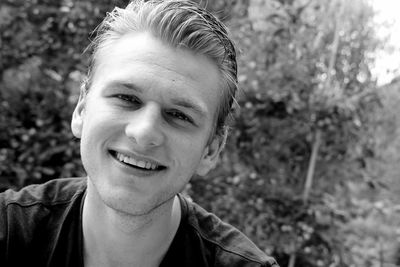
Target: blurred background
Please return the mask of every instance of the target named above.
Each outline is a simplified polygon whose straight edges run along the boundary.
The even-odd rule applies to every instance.
[[[276,258],[282,267],[349,266],[400,267],[400,139],[399,135],[400,97],[400,24],[395,19],[400,7],[399,0],[215,0],[201,1],[230,27],[239,48],[239,78],[241,90],[238,100],[239,105],[225,151],[217,168],[206,178],[195,177],[186,191],[195,201],[246,233],[262,249]],[[42,183],[51,179],[84,175],[79,156],[79,143],[70,132],[70,119],[88,63],[88,55],[82,52],[90,41],[90,33],[113,6],[124,7],[128,1],[82,0],[1,0],[0,9],[0,191],[10,188],[17,189],[29,184]]]

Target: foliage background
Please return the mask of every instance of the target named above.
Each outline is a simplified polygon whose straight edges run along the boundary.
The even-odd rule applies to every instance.
[[[376,36],[372,10],[365,1],[291,0],[219,0],[209,2],[206,6],[229,25],[240,50],[239,77],[241,88],[235,120],[226,149],[217,168],[206,178],[195,177],[187,191],[193,199],[243,231],[265,251],[276,257],[281,266],[400,266],[398,254],[400,210],[398,172],[398,121],[399,80],[379,89],[370,72],[374,59],[374,53],[382,43]],[[79,156],[79,141],[73,138],[70,129],[70,117],[78,96],[80,84],[85,75],[88,59],[82,51],[89,43],[89,34],[113,6],[125,6],[128,1],[96,1],[4,0],[0,6],[0,189],[18,188],[33,183],[41,183],[54,178],[84,175]]]

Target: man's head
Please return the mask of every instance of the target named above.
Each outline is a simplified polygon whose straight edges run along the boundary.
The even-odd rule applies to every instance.
[[[194,174],[205,175],[214,167],[223,146],[223,125],[236,91],[236,67],[233,44],[227,38],[225,30],[219,22],[205,11],[188,2],[179,1],[165,1],[149,2],[135,1],[125,10],[117,9],[110,13],[99,28],[99,34],[95,41],[92,70],[88,81],[74,112],[71,125],[74,135],[81,139],[81,156],[84,167],[89,176],[88,197],[95,197],[113,209],[136,215],[147,214],[166,203],[171,204],[171,199],[184,188]]]
[[[174,48],[184,48],[209,58],[217,64],[221,77],[220,85],[221,93],[221,98],[220,105],[215,118],[215,125],[214,134],[221,136],[226,134],[226,122],[235,101],[235,97],[237,90],[237,72],[236,51],[227,29],[221,22],[208,12],[198,6],[197,4],[190,1],[162,0],[152,0],[148,1],[140,0],[134,0],[124,9],[116,8],[110,13],[108,13],[106,17],[97,29],[97,35],[91,46],[93,52],[87,80],[85,82],[83,87],[86,91],[90,89],[92,83],[93,75],[96,71],[97,57],[99,51],[110,45],[124,35],[135,32],[148,32],[157,38]]]

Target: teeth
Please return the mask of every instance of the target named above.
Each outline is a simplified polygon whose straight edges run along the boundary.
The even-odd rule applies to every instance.
[[[137,161],[134,159],[117,152],[116,155],[117,159],[122,162],[132,165],[142,168],[154,170],[157,168],[157,165],[153,164],[149,162],[141,161]]]
[[[124,157],[124,162],[132,165],[137,165],[135,160],[133,159],[128,157]]]
[[[146,167],[146,162],[142,161],[138,161],[137,164],[139,167],[144,168]]]

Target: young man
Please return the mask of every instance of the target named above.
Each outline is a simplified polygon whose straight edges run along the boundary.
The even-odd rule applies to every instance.
[[[98,35],[93,44],[92,63],[87,81],[83,84],[80,98],[72,117],[72,133],[80,139],[82,160],[88,178],[58,179],[45,184],[26,187],[19,192],[7,191],[0,196],[0,266],[19,266],[26,262],[33,266],[202,266],[277,266],[276,262],[265,254],[240,232],[179,194],[194,174],[204,175],[215,166],[226,137],[224,124],[234,99],[237,86],[236,59],[235,50],[225,27],[213,16],[193,3],[185,1],[139,1],[133,2],[124,9],[115,8],[98,28]]]

